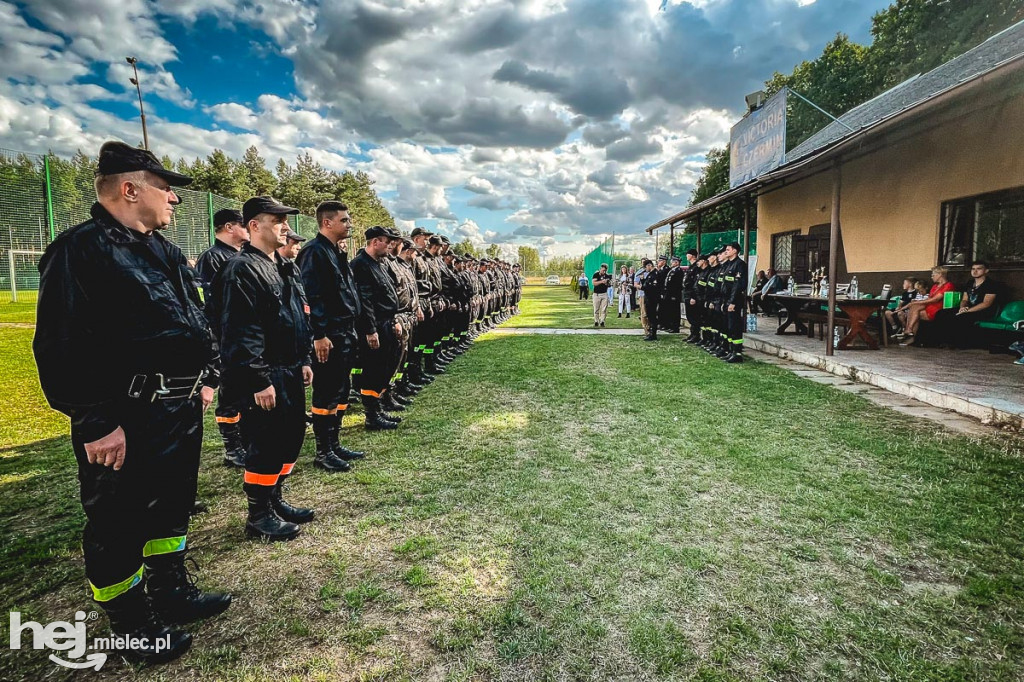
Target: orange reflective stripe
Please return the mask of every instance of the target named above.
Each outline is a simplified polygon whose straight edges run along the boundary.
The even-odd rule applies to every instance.
[[[293,463],[287,463],[283,465],[280,475],[289,475],[292,471],[295,465],[294,461]]]
[[[382,397],[380,393],[371,390],[365,389],[361,389],[360,393],[363,395],[367,395],[373,397],[378,398]]]
[[[312,407],[310,411],[315,415],[328,416],[334,413],[336,411],[323,408]]]
[[[347,410],[348,406],[347,404],[341,405],[343,404],[339,404],[337,407],[337,411],[343,411]]]
[[[277,482],[280,474],[261,474],[248,471],[244,471],[244,483],[265,486],[274,486]]]
[[[233,417],[228,417],[216,416],[216,423],[230,423],[228,424],[238,423],[240,420],[240,414],[238,414]]]

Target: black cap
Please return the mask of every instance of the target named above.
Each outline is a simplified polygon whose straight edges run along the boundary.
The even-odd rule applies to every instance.
[[[271,214],[279,214],[294,215],[300,213],[299,209],[286,206],[272,197],[263,195],[251,198],[244,203],[242,211],[244,225],[248,225],[249,221],[259,215],[264,213]]]
[[[375,225],[365,231],[364,235],[366,240],[368,241],[375,238],[384,237],[391,239],[402,239],[401,234],[396,230],[378,225]]]
[[[696,249],[690,249],[686,251],[686,255],[691,255],[696,258],[700,255]]]
[[[440,235],[440,239],[441,239],[444,245],[450,245],[450,241],[449,238],[443,235]]]
[[[707,261],[709,255],[705,254],[698,254],[696,258],[697,262],[702,260]]]
[[[662,254],[658,256],[658,260],[661,261],[668,261],[668,256],[664,254]]]
[[[243,221],[241,212],[234,209],[221,209],[214,214],[213,223],[215,227],[219,227],[229,223],[235,222],[242,223]]]
[[[739,243],[735,241],[733,241],[726,245],[727,246],[732,248],[736,250],[736,251],[740,251],[741,247]]]
[[[678,262],[676,263],[681,263],[681,258],[678,256],[674,255],[671,257],[671,261]]]
[[[649,265],[653,265],[654,263],[651,259],[645,258],[642,261],[641,265],[644,266]]]
[[[411,233],[411,237],[415,237],[421,235],[430,236],[433,234],[424,228],[420,227],[415,227]]]
[[[408,249],[414,248],[415,246],[414,242],[411,239],[407,238],[403,238],[402,240],[403,248]]]
[[[439,235],[431,235],[428,241],[428,245],[443,245],[443,241]]]
[[[289,240],[297,242],[302,242],[307,240],[307,238],[298,233],[291,229],[289,229],[285,237]]]
[[[96,175],[111,175],[139,171],[148,171],[154,173],[173,185],[180,186],[186,186],[194,182],[191,177],[165,169],[155,155],[150,151],[133,147],[122,142],[114,141],[108,141],[101,146],[99,153]]]

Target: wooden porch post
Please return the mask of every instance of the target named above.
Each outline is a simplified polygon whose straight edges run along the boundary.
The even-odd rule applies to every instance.
[[[668,250],[670,259],[674,252],[674,230],[675,224],[671,222],[669,226],[670,230],[669,236],[670,234],[669,246]]]
[[[696,217],[696,248],[699,253],[703,253],[701,246],[701,215],[699,212]]]
[[[743,194],[743,201],[744,228],[743,235],[743,258],[744,262],[749,262],[750,244],[750,208],[749,195]]]
[[[841,160],[837,159],[833,166],[833,185],[830,230],[830,243],[828,273],[828,283],[826,345],[826,356],[834,356],[834,334],[836,291],[837,256],[840,227],[841,164]]]

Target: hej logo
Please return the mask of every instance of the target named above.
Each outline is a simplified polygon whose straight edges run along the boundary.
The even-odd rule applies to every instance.
[[[45,626],[33,621],[21,623],[21,612],[10,612],[10,649],[15,650],[21,649],[23,632],[27,630],[32,632],[32,649],[48,649],[56,651],[67,651],[67,657],[71,659],[80,659],[87,651],[86,620],[94,620],[98,617],[95,612],[86,613],[78,610],[75,615],[75,622],[54,621]],[[93,668],[98,671],[106,661],[107,653],[91,653],[82,661],[65,660],[53,654],[49,654],[49,659],[57,664],[68,668],[77,669]]]

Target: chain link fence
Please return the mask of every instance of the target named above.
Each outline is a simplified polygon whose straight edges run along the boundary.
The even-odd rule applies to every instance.
[[[0,149],[0,305],[12,303],[27,305],[34,303],[39,282],[38,261],[47,245],[65,230],[90,218],[90,210],[95,200],[94,179],[94,161],[81,154],[67,160],[50,155],[43,156]],[[213,214],[224,208],[241,209],[243,202],[207,192],[180,189],[175,191],[181,201],[177,207],[171,224],[161,233],[180,248],[188,259],[194,260],[211,245],[213,238]],[[315,217],[297,214],[291,218],[292,228],[304,237],[311,238],[317,234]],[[350,253],[363,244],[349,242]]]

